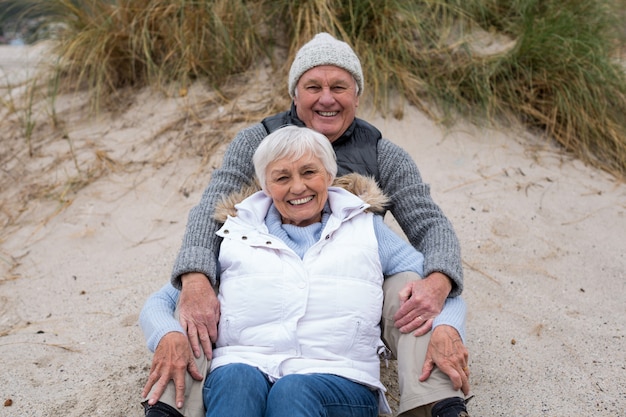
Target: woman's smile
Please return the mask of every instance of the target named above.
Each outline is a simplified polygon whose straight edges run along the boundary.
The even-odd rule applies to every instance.
[[[328,187],[332,181],[321,160],[317,157],[309,153],[294,161],[288,158],[284,158],[273,161],[266,167],[266,192],[271,197],[276,208],[281,215],[283,223],[299,226],[306,226],[321,221],[321,214],[328,197]]]

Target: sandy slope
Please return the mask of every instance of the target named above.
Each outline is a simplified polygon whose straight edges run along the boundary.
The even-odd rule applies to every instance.
[[[3,228],[0,232],[0,401],[11,400],[11,406],[0,406],[0,416],[140,416],[139,395],[151,359],[136,321],[145,297],[166,282],[183,233],[188,210],[197,202],[213,168],[220,162],[221,147],[210,161],[180,150],[180,140],[212,129],[210,114],[228,110],[198,105],[202,122],[191,121],[186,110],[193,103],[205,103],[210,93],[198,87],[187,98],[166,98],[157,93],[140,92],[117,113],[87,120],[65,96],[57,104],[66,137],[46,125],[45,107],[41,106],[33,156],[28,155],[18,114],[0,108],[4,132],[0,145],[0,212]],[[618,416],[626,409],[626,185],[555,151],[539,139],[512,129],[503,132],[460,124],[447,132],[413,108],[407,108],[402,121],[365,113],[360,114],[412,153],[438,202],[453,221],[462,244],[465,267],[465,297],[469,305],[468,334],[474,399],[470,403],[471,416]],[[32,62],[31,49],[0,48],[0,66],[14,84],[28,77],[23,67]],[[92,174],[90,184],[74,194],[68,184]]]

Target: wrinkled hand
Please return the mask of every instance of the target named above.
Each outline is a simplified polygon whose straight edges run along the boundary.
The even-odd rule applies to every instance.
[[[458,332],[452,326],[442,325],[435,328],[432,333],[421,375],[419,379],[422,382],[429,378],[434,367],[436,366],[450,378],[455,390],[461,389],[464,394],[468,395],[470,390],[469,379],[470,372],[468,366],[468,352],[461,339]]]
[[[449,294],[452,287],[449,278],[445,275],[439,272],[435,272],[423,279],[410,282],[401,290],[399,294],[401,302],[401,306],[394,316],[395,326],[403,333],[415,332],[414,335],[419,336],[426,334],[432,327],[433,320],[442,310],[446,299]]]
[[[181,276],[182,288],[178,304],[179,321],[187,333],[192,351],[196,358],[199,358],[201,353],[200,345],[209,361],[212,356],[212,342],[217,341],[217,327],[220,315],[220,309],[219,302],[209,280],[204,274],[198,273],[191,273]]]
[[[148,400],[149,405],[154,405],[160,398],[169,382],[173,380],[176,392],[176,404],[178,408],[183,407],[185,387],[185,376],[188,371],[194,380],[202,380],[202,376],[197,367],[187,338],[184,334],[177,332],[171,332],[162,337],[155,351],[153,358],[148,380],[143,389],[142,394],[144,398],[149,394],[153,386],[157,387]]]

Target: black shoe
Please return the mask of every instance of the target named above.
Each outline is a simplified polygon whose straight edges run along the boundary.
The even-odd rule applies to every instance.
[[[432,417],[469,417],[465,404],[465,402],[462,398],[458,397],[452,397],[450,398],[444,399],[438,402],[433,406],[431,411]]]
[[[178,410],[171,406],[167,404],[160,402],[155,403],[154,405],[150,406],[146,400],[142,404],[144,407],[145,413],[145,417],[184,417]]]

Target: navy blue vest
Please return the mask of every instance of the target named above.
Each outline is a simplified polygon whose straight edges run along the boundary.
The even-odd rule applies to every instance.
[[[376,128],[363,120],[356,118],[340,138],[332,143],[337,158],[338,170],[337,176],[341,176],[353,172],[375,178],[378,182],[379,178],[379,172],[377,162],[377,145],[378,141],[382,136],[380,131]],[[304,127],[304,123],[297,117],[295,107],[292,103],[291,110],[284,112],[265,118],[262,122],[268,134],[286,125],[293,125]]]

